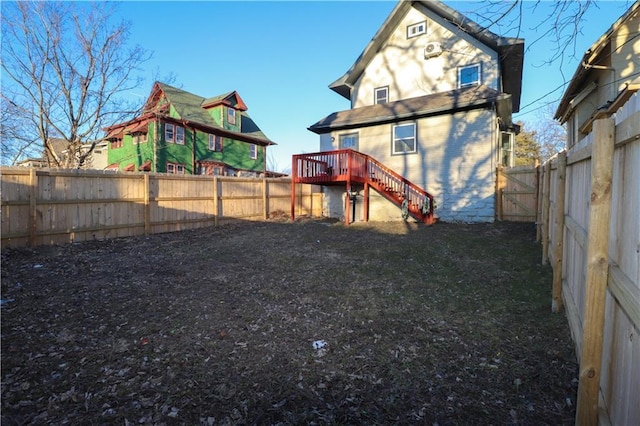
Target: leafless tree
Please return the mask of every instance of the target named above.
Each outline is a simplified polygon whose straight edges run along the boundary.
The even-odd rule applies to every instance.
[[[584,17],[588,10],[599,7],[597,0],[559,0],[551,2],[541,0],[531,1],[520,0],[508,1],[489,0],[489,1],[473,3],[474,10],[465,13],[484,27],[500,34],[508,34],[518,37],[525,27],[537,31],[537,37],[527,42],[528,49],[530,49],[541,41],[546,40],[553,42],[554,48],[550,50],[546,62],[550,63],[558,61],[562,63],[564,56],[575,56],[577,37],[581,32],[585,22]],[[544,13],[544,19],[533,22],[527,22],[527,16],[531,16],[539,12]]]
[[[541,151],[542,162],[545,162],[559,152],[566,148],[566,141],[567,139],[566,128],[553,118],[557,107],[557,102],[548,104],[543,108],[537,111],[537,119],[530,125],[536,131],[536,139],[540,145]]]
[[[135,104],[127,101],[121,96],[124,92],[139,85],[141,79],[135,75],[142,64],[151,57],[141,46],[127,48],[128,30],[126,21],[113,26],[115,4],[110,2],[53,2],[27,1],[2,4],[2,68],[4,75],[1,88],[2,103],[10,108],[13,117],[6,124],[20,122],[24,127],[18,132],[2,132],[3,153],[5,144],[12,144],[14,153],[38,140],[52,166],[61,167],[81,167],[92,151],[106,125],[123,120],[135,110]],[[51,142],[52,138],[63,139],[66,143],[66,156],[55,150]]]

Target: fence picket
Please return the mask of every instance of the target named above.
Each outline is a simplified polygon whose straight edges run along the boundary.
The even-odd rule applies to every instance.
[[[257,179],[213,176],[173,175],[137,173],[116,173],[97,171],[57,170],[1,167],[1,189],[2,247],[32,246],[125,236],[142,235],[218,225],[223,221],[238,220],[265,220],[273,212],[283,212],[289,210],[291,179],[271,178]],[[301,184],[296,215],[322,216],[322,193],[317,186]]]

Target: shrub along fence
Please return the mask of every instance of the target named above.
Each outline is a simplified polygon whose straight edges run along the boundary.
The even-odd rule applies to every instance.
[[[636,92],[613,117],[595,119],[591,133],[568,151],[543,165],[540,189],[541,215],[538,221],[541,233],[544,263],[549,262],[553,265],[554,276],[552,309],[556,312],[565,306],[580,365],[576,424],[596,424],[598,419],[620,425],[639,424],[640,420],[640,317],[640,98]],[[626,99],[632,94],[624,93]]]
[[[100,171],[29,169],[4,166],[1,170],[1,239],[3,248],[57,244],[79,241],[169,232],[217,225],[231,221],[244,220],[265,220],[274,213],[288,212],[291,207],[291,180],[286,178],[245,178],[210,176],[104,172]],[[319,187],[301,183],[296,189],[297,198],[296,215],[322,216],[322,194]]]

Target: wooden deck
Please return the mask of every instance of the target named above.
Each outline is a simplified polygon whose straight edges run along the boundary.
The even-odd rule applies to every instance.
[[[364,217],[368,221],[369,188],[371,187],[386,198],[402,208],[404,215],[409,215],[426,224],[433,224],[435,220],[433,212],[434,208],[434,199],[432,195],[373,158],[367,155],[351,149],[294,155],[292,163],[292,220],[295,220],[293,209],[295,197],[295,183],[304,183],[322,185],[345,185],[346,192],[350,191],[353,183],[364,184]],[[349,197],[347,197],[347,204],[345,214],[347,224],[349,221]]]

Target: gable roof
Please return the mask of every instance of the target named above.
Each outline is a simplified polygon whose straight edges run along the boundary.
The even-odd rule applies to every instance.
[[[395,7],[356,61],[344,75],[329,85],[331,89],[345,98],[350,99],[352,87],[404,17],[415,4],[419,4],[496,51],[499,56],[503,91],[511,95],[513,112],[519,112],[522,84],[522,76],[524,53],[524,40],[517,38],[507,38],[499,36],[486,29],[439,1],[400,1]]]
[[[110,126],[104,130],[112,130],[140,120],[142,118],[147,118],[163,95],[175,110],[179,118],[177,121],[187,124],[199,129],[233,139],[264,146],[275,145],[260,129],[250,116],[246,113],[247,107],[239,96],[236,91],[230,92],[211,98],[205,98],[161,82],[155,82],[150,95],[143,109],[143,115],[125,123],[121,123]],[[236,104],[234,108],[240,111],[240,132],[225,129],[217,123],[204,106],[210,107],[220,104],[231,105],[231,99],[235,100]]]
[[[567,116],[571,110],[570,105],[571,100],[581,92],[585,83],[585,79],[591,68],[598,60],[614,34],[619,28],[637,12],[640,12],[640,1],[636,1],[622,16],[615,21],[607,31],[586,50],[558,106],[554,118],[564,123],[567,119]]]
[[[435,115],[448,114],[456,111],[480,108],[500,101],[504,102],[510,100],[510,95],[499,92],[486,86],[480,86],[470,87],[386,103],[367,106],[333,113],[309,127],[308,130],[318,134],[326,133],[333,130],[340,130],[363,127],[400,121],[406,119],[412,119]]]
[[[204,108],[210,108],[219,105],[233,106],[236,110],[245,111],[248,109],[246,105],[237,92],[233,91],[217,96],[205,99],[201,105]]]

